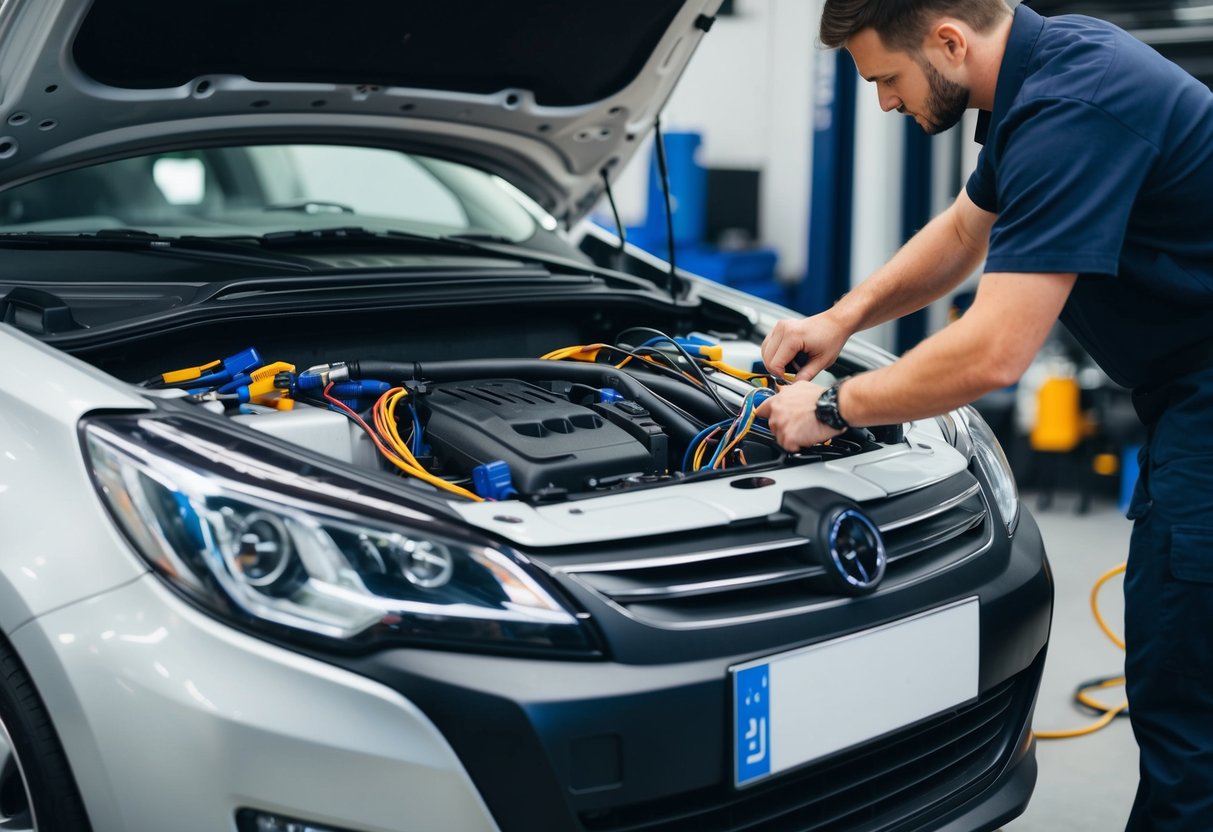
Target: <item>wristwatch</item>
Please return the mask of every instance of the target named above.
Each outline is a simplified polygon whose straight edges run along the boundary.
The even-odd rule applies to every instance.
[[[839,410],[838,393],[842,382],[838,382],[824,391],[816,402],[816,418],[822,423],[833,429],[844,431],[850,427],[841,415]]]

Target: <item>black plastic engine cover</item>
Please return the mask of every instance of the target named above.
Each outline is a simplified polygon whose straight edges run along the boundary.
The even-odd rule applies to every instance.
[[[427,440],[444,466],[466,474],[479,464],[499,459],[509,463],[515,487],[523,494],[533,494],[551,486],[575,492],[591,489],[596,482],[622,475],[653,472],[657,466],[651,452],[628,433],[593,411],[540,387],[520,381],[499,379],[437,384],[425,401],[430,411],[426,431]]]

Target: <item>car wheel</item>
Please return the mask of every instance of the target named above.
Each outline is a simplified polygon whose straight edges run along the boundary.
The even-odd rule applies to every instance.
[[[8,644],[0,639],[0,830],[19,832],[82,832],[90,828],[82,803],[64,753],[48,714],[32,682],[19,659]]]

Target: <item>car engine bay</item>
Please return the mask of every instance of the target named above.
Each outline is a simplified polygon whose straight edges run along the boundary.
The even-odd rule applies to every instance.
[[[759,362],[757,345],[747,342],[726,343],[699,333],[674,336],[642,328],[617,342],[560,347],[537,358],[487,358],[420,362],[369,359],[325,362],[302,369],[285,361],[267,362],[255,348],[195,367],[161,373],[143,382],[147,388],[167,390],[256,430],[371,470],[391,471],[456,496],[478,501],[512,499],[541,503],[716,475],[848,456],[900,440],[900,427],[852,431],[828,443],[790,455],[780,449],[753,410],[788,380],[769,375]]]

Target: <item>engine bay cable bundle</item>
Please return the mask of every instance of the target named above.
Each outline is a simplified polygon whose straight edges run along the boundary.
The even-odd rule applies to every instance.
[[[660,376],[646,377],[642,383],[634,374],[619,370],[610,364],[534,359],[487,358],[420,363],[371,360],[348,363],[347,370],[352,378],[382,378],[400,381],[423,378],[435,384],[483,378],[516,378],[531,382],[579,382],[598,388],[608,387],[617,389],[649,410],[680,444],[690,440],[706,422],[703,418],[687,411],[684,406],[693,403],[696,408],[713,407],[710,400],[692,385],[680,383],[659,387]],[[676,387],[684,399],[676,404],[664,397]]]
[[[618,345],[597,343],[593,344],[568,346],[542,355],[540,360],[559,361],[571,360],[594,364],[601,357],[608,361],[617,369],[622,369],[635,360],[646,362],[645,369],[654,370],[677,380],[691,384],[713,396],[722,412],[728,412],[727,406],[722,403],[701,371],[698,376],[679,367],[673,358],[666,353],[652,348],[646,345],[633,349]],[[614,361],[622,355],[622,360]]]
[[[334,407],[347,415],[367,433],[383,457],[401,471],[447,492],[479,502],[485,499],[477,494],[434,475],[421,465],[399,435],[395,419],[395,405],[408,393],[402,388],[393,388],[384,393],[376,402],[372,409],[375,425],[373,429],[357,412],[331,394],[333,382],[325,387],[324,397]]]
[[[788,455],[756,416],[758,405],[789,380],[761,372],[756,357],[749,371],[723,361],[724,346],[701,334],[672,336],[647,326],[620,331],[614,343],[585,343],[553,349],[538,358],[477,358],[429,362],[364,359],[317,364],[297,373],[293,364],[264,361],[253,347],[224,358],[160,374],[141,383],[150,389],[183,389],[188,399],[276,434],[306,437],[305,444],[350,462],[393,471],[461,498],[477,501],[517,498],[537,503],[654,484],[738,468],[812,462],[852,455],[872,446],[872,438],[858,435]],[[341,421],[318,419],[310,410],[296,420],[280,421],[272,413],[293,408],[298,401],[341,415]]]
[[[757,388],[747,396],[736,418],[723,421],[704,429],[692,442],[688,447],[683,463],[683,472],[696,471],[706,468],[714,470],[727,467],[730,452],[734,450],[745,436],[749,434],[756,421],[755,410],[762,401],[773,394],[769,389]],[[705,466],[703,460],[708,448],[714,440],[716,444],[715,450]],[[739,449],[739,461],[745,465],[745,460]],[[723,429],[724,434],[716,438]]]

